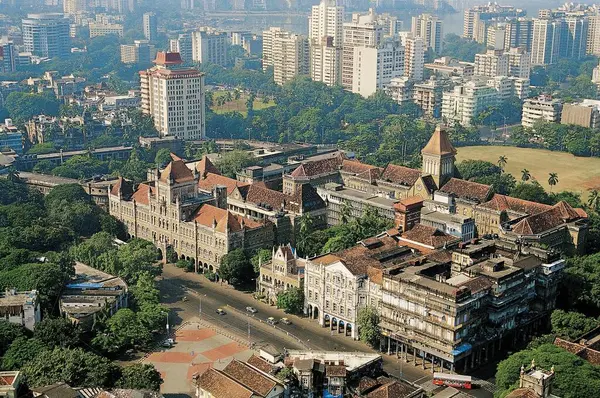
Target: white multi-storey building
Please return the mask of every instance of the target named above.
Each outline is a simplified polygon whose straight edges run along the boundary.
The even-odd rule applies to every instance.
[[[386,89],[386,91],[391,98],[399,104],[403,104],[408,102],[412,100],[413,96],[413,88],[414,84],[408,77],[404,76],[403,77],[395,78],[391,80]]]
[[[179,53],[185,64],[193,62],[193,54],[192,35],[188,33],[184,33],[179,35],[177,39],[171,39],[169,43],[170,45],[170,52],[175,52]]]
[[[272,63],[275,83],[282,85],[300,75],[308,75],[309,71],[309,46],[308,39],[304,36],[295,34],[285,31],[281,31],[273,37],[270,42],[272,46],[271,49]]]
[[[508,75],[514,77],[525,79],[529,79],[531,70],[531,54],[527,52],[524,48],[512,48],[507,52],[505,53],[508,57],[509,70]]]
[[[442,20],[435,16],[428,14],[424,14],[412,17],[412,32],[413,36],[423,38],[426,47],[433,50],[437,54],[441,53],[442,49],[443,39]]]
[[[141,87],[141,104],[143,112],[152,116],[156,128],[161,136],[174,136],[181,139],[190,140],[197,140],[205,138],[205,100],[204,75],[195,69],[181,67],[183,61],[178,53],[171,53],[159,52],[155,61],[156,66],[140,73]]]
[[[479,76],[493,77],[500,76],[508,76],[509,70],[509,64],[508,57],[503,50],[489,50],[484,54],[476,54],[475,56],[474,75]]]
[[[16,324],[24,327],[31,331],[34,330],[35,325],[41,321],[41,313],[38,294],[36,290],[22,292],[18,292],[14,289],[7,289],[2,295],[0,292],[0,319],[4,320],[10,323]]]
[[[402,43],[405,48],[405,55],[404,76],[405,76],[414,81],[422,81],[424,74],[425,44],[423,39],[418,37],[414,37],[411,35],[404,35]]]
[[[147,40],[152,41],[156,40],[157,32],[157,15],[153,12],[148,12],[143,14],[143,29],[144,35]]]
[[[73,14],[85,12],[87,9],[87,3],[89,3],[85,0],[64,0],[63,3],[63,10],[65,14]]]
[[[498,91],[493,87],[488,86],[486,81],[474,80],[466,83],[464,85],[456,86],[453,91],[443,93],[442,106],[442,118],[449,124],[459,123],[464,126],[470,126],[474,118],[481,112],[491,106],[495,106],[498,102],[499,98]]]
[[[55,13],[50,13],[46,14],[28,14],[27,18],[22,20],[22,30],[24,51],[36,56],[52,58],[57,57],[67,57],[70,53],[70,27],[69,20],[65,18],[63,14]]]
[[[390,84],[393,79],[403,76],[404,72],[405,54],[404,47],[397,41],[387,41],[376,47],[354,47],[352,92],[360,94],[366,98],[373,94],[378,90],[383,90]]]
[[[343,20],[344,6],[338,6],[336,0],[322,0],[320,4],[313,6],[309,22],[310,59],[310,75],[312,80],[319,81],[331,86],[341,83],[341,70],[343,31]]]
[[[263,66],[263,70],[267,70],[269,67],[273,66],[273,40],[276,35],[281,35],[285,32],[282,28],[278,27],[270,27],[269,29],[263,32],[263,52],[262,56]]]
[[[556,63],[558,60],[560,55],[561,41],[561,33],[563,29],[564,21],[560,20],[534,19],[533,36],[531,54],[531,65],[544,65]]]
[[[150,44],[148,40],[135,40],[134,44],[126,45],[121,45],[120,51],[121,57],[121,62],[126,64],[137,63],[144,63],[146,64],[150,62],[154,59],[156,52],[154,45]]]
[[[342,86],[347,90],[352,90],[354,81],[355,61],[354,63],[355,48],[375,48],[380,44],[384,34],[384,26],[380,24],[373,9],[370,9],[368,14],[362,15],[358,13],[354,13],[352,17],[352,22],[344,23],[343,36],[342,71]]]
[[[560,100],[547,96],[542,95],[536,98],[531,98],[524,101],[522,115],[522,126],[532,128],[536,122],[540,120],[548,122],[553,122],[557,123],[560,122],[562,103]]]
[[[203,63],[209,63],[224,66],[227,64],[227,58],[228,36],[226,32],[219,32],[209,28],[204,28],[200,30],[192,33],[192,56],[194,62]]]

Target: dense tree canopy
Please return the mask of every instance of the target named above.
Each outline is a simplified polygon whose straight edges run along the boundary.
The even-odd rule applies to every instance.
[[[117,387],[127,389],[133,389],[146,390],[159,391],[163,380],[162,379],[160,374],[152,364],[135,364],[133,365],[123,367],[121,371],[121,376],[117,383]]]
[[[277,296],[277,307],[283,309],[287,313],[297,314],[301,314],[303,310],[304,304],[304,294],[303,290],[298,288],[293,287],[283,292],[279,293]]]
[[[231,251],[221,258],[221,263],[219,269],[219,275],[225,280],[234,285],[240,285],[251,281],[255,276],[254,269],[245,252],[241,249],[236,249]]]
[[[362,307],[358,313],[357,322],[360,340],[368,344],[372,347],[377,347],[381,337],[379,325],[379,315],[375,307]]]

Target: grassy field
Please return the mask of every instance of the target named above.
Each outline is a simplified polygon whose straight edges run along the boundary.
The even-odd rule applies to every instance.
[[[591,189],[600,189],[600,158],[576,157],[567,153],[537,149],[495,146],[475,146],[458,148],[457,161],[469,159],[484,160],[496,164],[500,156],[506,156],[508,161],[505,168],[506,172],[511,173],[519,182],[521,178],[521,170],[528,169],[533,177],[549,191],[548,177],[550,172],[558,173],[559,183],[551,189],[556,192],[566,190],[578,192],[587,198],[587,191]]]
[[[215,113],[220,114],[231,112],[237,112],[241,113],[244,117],[247,116],[247,112],[246,103],[248,96],[244,93],[242,93],[240,99],[227,102],[222,106],[216,106],[217,98],[226,96],[227,91],[213,91],[213,104],[214,104],[211,108]],[[271,100],[267,103],[263,103],[263,98],[256,98],[253,104],[254,110],[259,110],[275,106],[275,102]],[[233,97],[233,91],[232,94]]]

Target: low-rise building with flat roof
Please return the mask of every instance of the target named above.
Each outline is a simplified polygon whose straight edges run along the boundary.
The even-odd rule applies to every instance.
[[[561,117],[561,124],[571,124],[589,128],[600,128],[600,101],[598,100],[585,99],[577,103],[565,104],[563,106]]]
[[[551,97],[542,95],[542,96],[526,99],[523,105],[522,118],[522,126],[532,128],[537,121],[552,122],[559,123],[561,118],[562,102],[558,99],[554,99]]]
[[[81,325],[85,328],[89,328],[95,323],[97,315],[101,312],[105,311],[112,315],[121,308],[128,307],[128,287],[124,280],[91,267],[77,261],[75,267],[75,276],[74,280],[67,284],[60,299],[60,310],[62,315],[71,321]]]
[[[5,398],[18,398],[22,396],[23,390],[22,392],[23,379],[19,371],[0,371],[0,397]]]
[[[0,295],[0,318],[8,322],[22,326],[32,331],[34,330],[35,325],[41,321],[41,313],[38,292],[35,290],[18,292],[16,289],[6,289],[4,293]]]

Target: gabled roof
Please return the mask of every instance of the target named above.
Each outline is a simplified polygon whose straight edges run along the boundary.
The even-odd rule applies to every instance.
[[[153,62],[158,65],[178,65],[183,63],[183,61],[180,55],[180,53],[172,52],[158,52],[157,51],[156,58]]]
[[[186,165],[182,160],[172,160],[167,166],[160,175],[160,181],[169,183],[171,180],[175,183],[181,183],[195,180],[192,172]]]
[[[407,231],[402,234],[402,239],[404,239],[424,245],[433,247],[434,248],[438,248],[442,247],[446,244],[453,243],[460,240],[459,238],[448,234],[435,228],[421,224],[416,224],[411,230]]]
[[[427,175],[422,177],[423,182],[429,194],[433,193],[437,188],[437,185],[432,175]]]
[[[446,130],[440,125],[438,125],[435,130],[432,136],[426,146],[422,149],[421,154],[439,155],[446,155],[450,154],[455,155],[457,152],[453,146],[450,141]]]
[[[266,373],[271,373],[273,370],[273,366],[263,359],[253,354],[246,362],[250,365]]]
[[[476,201],[482,203],[486,201],[491,194],[491,186],[461,179],[456,178],[452,178],[440,188],[441,192],[455,195],[457,198]]]
[[[289,195],[268,188],[262,183],[257,183],[238,188],[239,192],[245,201],[263,207],[269,207],[272,211],[285,210],[297,213],[318,209],[325,208],[325,203],[316,191],[316,189],[309,184],[305,184],[299,187],[294,195]]]
[[[110,194],[114,196],[120,196],[125,200],[129,200],[133,194],[133,182],[126,180],[121,177],[119,177],[116,183],[112,187]]]
[[[195,384],[201,389],[210,393],[213,398],[251,398],[254,394],[253,392],[228,376],[224,373],[213,368],[210,368],[200,375]]]
[[[527,217],[515,224],[512,230],[515,234],[522,235],[536,235],[580,218],[579,214],[569,205],[565,202],[561,201],[548,210]]]
[[[221,185],[226,187],[228,195],[232,193],[236,187],[242,187],[250,185],[225,176],[224,176],[210,172],[207,172],[205,177],[200,179],[198,182],[198,186],[201,190],[209,192],[213,191],[216,186]]]
[[[149,185],[149,183],[143,183],[138,186],[138,187],[136,191],[132,195],[131,199],[136,201],[136,202],[141,204],[148,205],[149,204],[148,199],[148,195],[149,191],[152,195],[154,192],[154,187]]]
[[[421,171],[419,170],[393,164],[389,164],[384,170],[380,178],[382,180],[397,184],[403,185],[408,187],[412,187],[417,181],[421,175]]]
[[[171,152],[170,155],[170,156],[173,161],[182,160],[182,158],[181,158],[177,155],[176,154]]]
[[[210,160],[206,155],[204,155],[201,160],[196,163],[196,169],[200,176],[200,178],[205,178],[208,173],[213,173],[211,174],[219,175],[221,174],[219,170]]]
[[[349,160],[345,159],[342,163],[341,170],[343,172],[353,174],[357,177],[365,179],[372,183],[379,178],[383,170],[379,167],[363,163],[359,161],[355,160]]]
[[[59,382],[54,384],[35,388],[31,389],[35,393],[37,393],[43,397],[48,398],[79,398],[79,393],[67,384],[63,382]]]
[[[341,156],[335,156],[337,157],[324,159],[314,161],[310,161],[303,163],[291,173],[291,176],[295,178],[306,178],[315,177],[321,175],[330,174],[338,171],[343,159]]]
[[[393,380],[392,380],[372,391],[365,396],[368,398],[404,398],[417,391],[417,388],[407,383]]]
[[[481,204],[479,207],[500,211],[510,211],[525,214],[533,215],[550,209],[552,206],[548,205],[503,195],[495,194],[490,201]]]
[[[233,379],[247,388],[262,396],[266,396],[279,384],[269,377],[263,374],[259,371],[244,363],[234,358],[223,370],[223,372]]]
[[[227,228],[231,232],[240,232],[244,227],[250,229],[258,228],[262,226],[262,224],[256,221],[238,216],[233,214],[227,210],[216,207],[208,204],[204,204],[198,209],[193,218],[194,221],[201,225],[212,227],[215,222],[217,232],[226,232]]]

